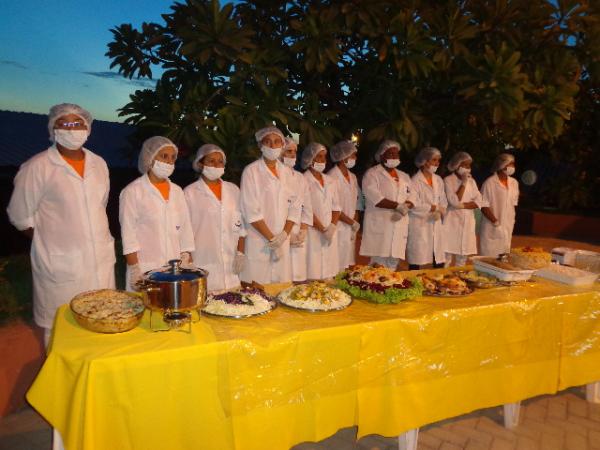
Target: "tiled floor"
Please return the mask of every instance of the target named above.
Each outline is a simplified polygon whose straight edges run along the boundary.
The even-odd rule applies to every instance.
[[[600,449],[600,405],[586,403],[583,388],[573,388],[552,396],[537,397],[523,402],[520,425],[512,431],[503,427],[502,408],[491,408],[433,424],[422,428],[419,435],[419,450],[506,450],[510,449],[525,450],[587,450]],[[47,423],[32,409],[27,408],[0,420],[0,450],[49,450],[51,446],[51,430]],[[388,438],[376,435],[370,435],[356,441],[356,428],[347,428],[324,440],[316,443],[303,443],[295,446],[292,450],[388,450],[397,449],[397,438]]]

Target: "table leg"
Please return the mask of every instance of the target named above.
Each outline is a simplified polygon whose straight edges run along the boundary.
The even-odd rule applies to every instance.
[[[595,382],[587,384],[586,387],[586,400],[591,403],[600,404],[600,381]]]
[[[504,413],[504,424],[505,428],[511,429],[517,427],[519,423],[519,419],[521,402],[518,402],[505,404],[503,405]]]
[[[417,448],[418,437],[419,429],[417,428],[408,431],[398,436],[398,446],[399,450],[416,450]]]

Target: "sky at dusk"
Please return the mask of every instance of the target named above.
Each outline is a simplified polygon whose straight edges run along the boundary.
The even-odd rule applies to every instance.
[[[64,102],[77,103],[91,111],[96,120],[120,121],[116,110],[129,102],[129,94],[140,88],[153,87],[154,82],[147,80],[128,80],[119,75],[115,69],[109,69],[110,61],[105,55],[108,43],[113,39],[109,29],[124,22],[139,26],[143,21],[163,23],[160,14],[169,12],[170,0],[107,0],[83,1],[59,0],[3,1],[0,16],[0,110],[30,112],[47,114],[51,105]]]

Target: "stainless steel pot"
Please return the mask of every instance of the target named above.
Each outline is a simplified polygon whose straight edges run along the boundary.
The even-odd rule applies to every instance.
[[[206,299],[208,271],[198,268],[181,268],[181,260],[171,260],[167,266],[146,272],[136,287],[144,294],[144,301],[147,308],[170,313],[175,312],[186,312],[202,308]]]

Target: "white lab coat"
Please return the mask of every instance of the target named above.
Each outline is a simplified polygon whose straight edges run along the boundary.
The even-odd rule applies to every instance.
[[[308,225],[310,228],[313,224],[313,214],[311,198],[305,179],[302,173],[292,169],[293,190],[298,193],[301,206],[301,223]],[[307,242],[305,241],[303,247],[290,247],[292,272],[292,281],[305,281],[307,278]],[[295,224],[292,230],[292,234],[300,233],[300,224]]]
[[[151,182],[146,173],[129,184],[121,191],[119,201],[119,213],[123,250],[124,255],[137,252],[139,265],[142,273],[165,266],[172,259],[179,259],[182,252],[193,252],[195,248],[189,213],[182,189],[170,181],[169,199],[165,200],[158,189]],[[127,290],[132,288],[127,280]]]
[[[217,198],[202,178],[183,189],[189,209],[192,229],[195,242],[195,250],[192,255],[195,265],[208,271],[207,287],[209,291],[230,289],[241,285],[238,275],[233,272],[233,263],[236,255],[239,238],[246,236],[246,231],[243,225],[239,200],[240,194],[239,188],[235,184],[225,181],[221,181],[221,201]]]
[[[247,229],[246,248],[247,261],[240,277],[245,282],[255,281],[262,284],[288,282],[292,280],[289,241],[289,237],[282,246],[282,257],[277,261],[272,260],[272,253],[266,245],[268,241],[250,224],[263,219],[271,232],[276,235],[283,231],[286,221],[290,220],[295,223],[300,223],[301,209],[300,197],[294,189],[291,170],[278,161],[276,168],[278,176],[273,175],[262,158],[246,166],[242,174],[241,183],[241,206],[243,218]]]
[[[463,195],[460,201],[456,193],[459,189],[462,183],[461,179],[454,173],[445,178],[444,181],[446,196],[449,204],[447,213],[444,219],[444,225],[446,236],[446,252],[458,255],[472,255],[477,253],[476,230],[476,226],[474,210],[461,208],[461,203],[475,202],[479,208],[481,208],[488,205],[484,202],[481,194],[474,179],[470,178],[465,187]]]
[[[411,181],[407,174],[397,169],[398,181],[393,178],[385,167],[379,164],[369,169],[363,177],[362,188],[366,203],[360,254],[364,256],[405,259],[409,224],[409,214],[397,221],[392,221],[393,210],[382,208],[376,206],[381,200],[386,199],[403,204],[408,200],[415,205],[416,199],[415,194],[412,190]]]
[[[349,171],[349,180],[346,179],[338,165],[335,165],[328,173],[337,183],[338,202],[342,212],[350,218],[354,218],[357,210],[361,209],[361,194],[355,174]],[[351,265],[355,264],[355,246],[354,233],[351,226],[341,221],[338,221],[337,228],[339,271],[342,271]]]
[[[35,229],[31,249],[31,259],[33,279],[33,309],[35,322],[42,327],[51,329],[57,308],[67,303],[78,293],[89,290],[115,287],[114,268],[115,259],[114,240],[110,233],[106,209],[110,185],[108,169],[102,158],[85,149],[85,166],[83,178],[64,160],[54,145],[34,156],[22,165],[14,180],[15,187],[7,210],[10,221],[18,230]]]
[[[430,218],[430,210],[432,205],[446,209],[448,205],[445,193],[443,179],[434,173],[431,187],[420,169],[411,179],[412,187],[416,195],[415,207],[410,210],[410,217],[407,248],[407,260],[409,264],[422,265],[432,263],[435,253],[435,263],[445,263],[446,238],[442,219],[435,221]]]
[[[334,235],[331,243],[326,240],[322,232],[318,231],[314,226],[308,228],[307,245],[307,275],[308,279],[315,280],[330,278],[334,276],[339,272],[338,251],[338,230]],[[323,187],[309,169],[304,174],[309,193],[311,198],[313,213],[321,223],[322,226],[326,228],[332,223],[332,212],[341,210],[338,202],[337,185],[334,179],[326,174],[322,174],[324,182]]]
[[[519,190],[518,181],[514,178],[508,176],[508,189],[503,186],[496,173],[485,181],[482,186],[482,197],[500,223],[500,227],[496,227],[484,216],[482,219],[480,231],[480,238],[481,254],[487,256],[496,256],[510,251],[512,237],[515,221],[515,208],[518,204],[519,194]]]

